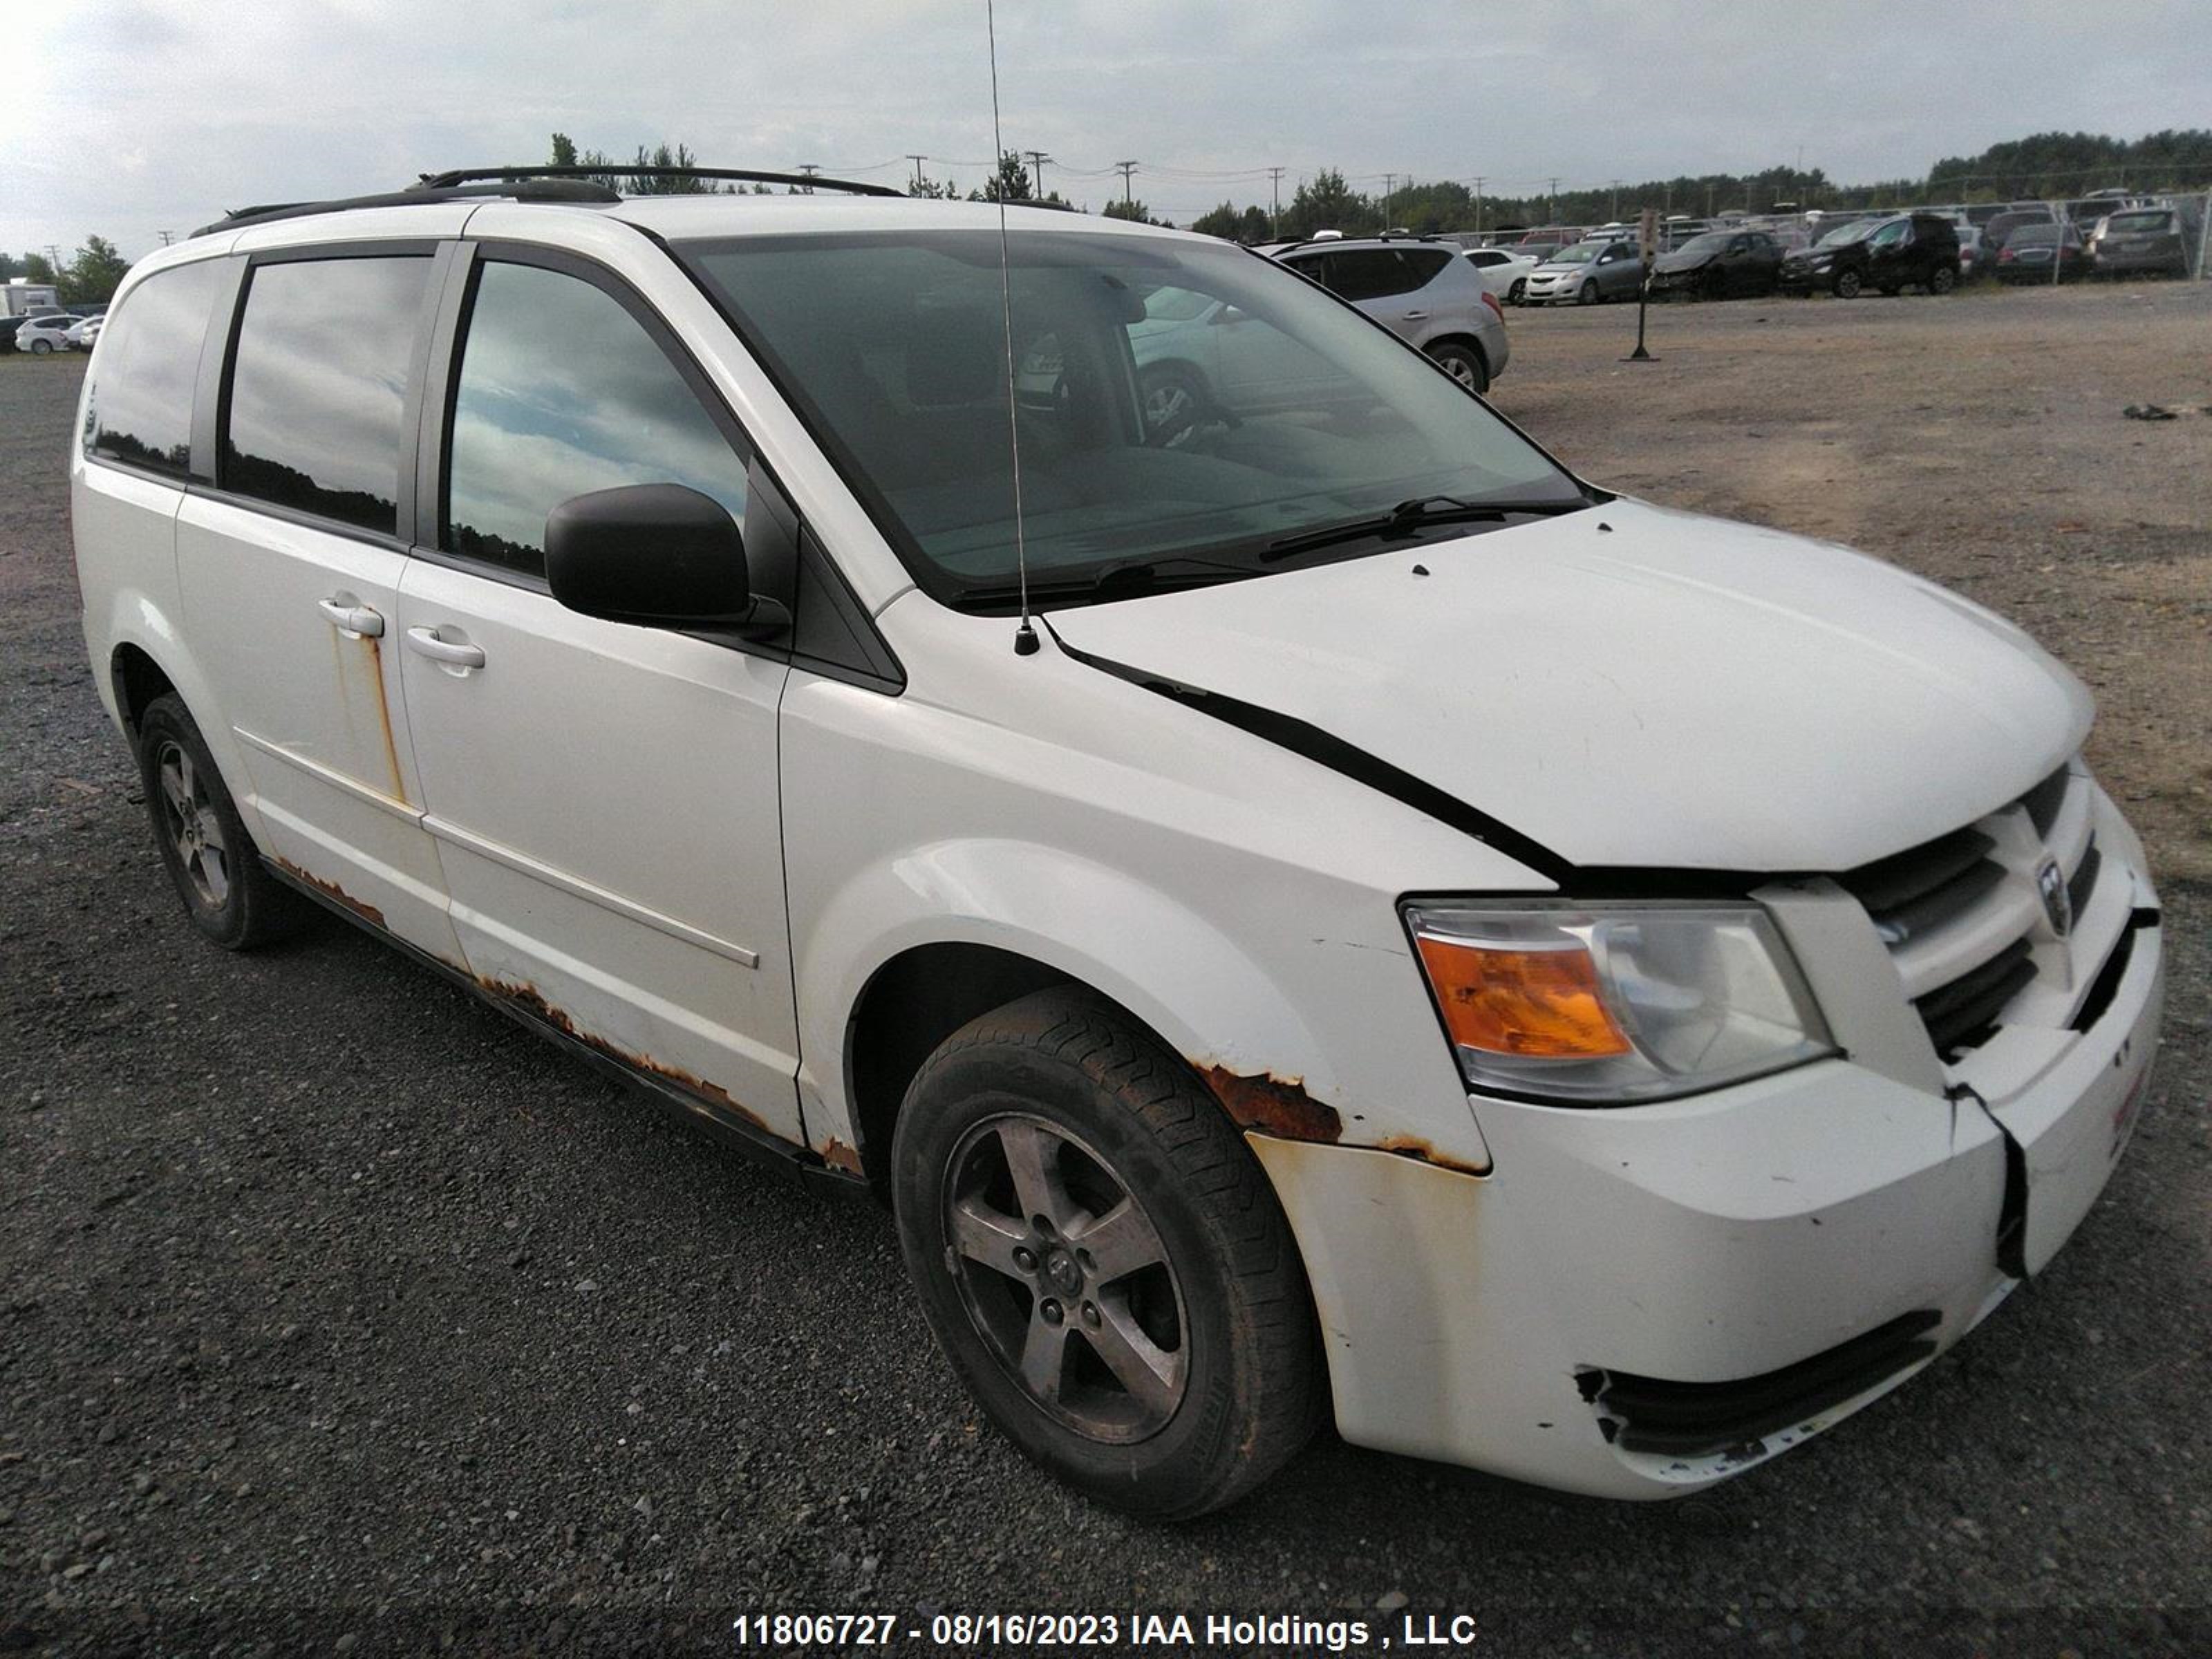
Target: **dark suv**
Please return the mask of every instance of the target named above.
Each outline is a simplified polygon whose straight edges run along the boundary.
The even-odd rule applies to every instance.
[[[1931,294],[1946,294],[1956,288],[1960,273],[1960,244],[1955,223],[1938,215],[1914,213],[1890,218],[1858,221],[1832,231],[1811,247],[1793,252],[1781,264],[1778,283],[1783,291],[1804,295],[1822,287],[1842,298],[1853,298],[1867,286],[1889,295],[1915,283]]]

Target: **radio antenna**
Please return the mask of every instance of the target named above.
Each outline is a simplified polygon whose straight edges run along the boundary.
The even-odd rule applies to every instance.
[[[986,0],[991,78],[994,139],[994,192],[998,206],[1003,324],[1020,617],[1015,638],[1017,655],[1035,654],[1040,643],[1030,620],[1028,593],[1011,295],[1010,260],[1006,225],[1006,184],[1004,174],[995,44],[994,0]]]

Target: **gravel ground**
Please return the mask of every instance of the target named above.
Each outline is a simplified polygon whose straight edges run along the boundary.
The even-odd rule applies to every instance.
[[[2070,1248],[1960,1350],[1850,1424],[1742,1480],[1674,1505],[1608,1505],[1321,1442],[1254,1502],[1193,1527],[1141,1525],[1073,1499],[979,1424],[930,1346],[880,1212],[789,1188],[676,1128],[487,1008],[337,922],[286,948],[241,959],[200,945],[162,882],[124,748],[100,715],[79,637],[60,464],[81,364],[0,359],[0,1647],[68,1652],[733,1650],[728,1620],[744,1611],[884,1610],[921,1626],[932,1611],[1295,1612],[1400,1632],[1401,1613],[1474,1615],[1477,1653],[2201,1654],[2212,1649],[2212,1442],[2205,1426],[2212,886],[2170,878],[2171,1016],[2166,1048],[2131,1152]],[[1626,309],[1521,319],[1500,404],[1601,482],[1861,542],[2019,614],[2105,690],[2099,755],[2169,874],[2205,875],[2206,653],[2205,420],[2132,429],[2121,402],[2207,400],[2208,290],[1683,307],[1654,314],[1659,365],[1619,370],[1634,325]],[[2141,374],[2025,409],[2022,341],[2124,339]]]

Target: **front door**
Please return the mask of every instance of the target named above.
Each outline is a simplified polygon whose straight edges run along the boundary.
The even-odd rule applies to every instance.
[[[607,622],[569,611],[552,599],[543,575],[545,516],[567,497],[622,484],[675,481],[720,500],[744,525],[749,491],[739,435],[678,344],[633,294],[582,263],[533,252],[493,251],[476,257],[454,362],[437,547],[420,550],[403,582],[393,636],[430,831],[441,847],[455,931],[477,981],[600,1050],[656,1075],[714,1112],[799,1142],[796,1045],[779,824],[777,713],[787,668],[779,660],[672,631]]]

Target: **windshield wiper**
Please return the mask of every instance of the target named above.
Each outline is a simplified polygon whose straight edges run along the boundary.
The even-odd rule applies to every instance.
[[[1030,582],[1027,592],[1031,602],[1078,599],[1095,600],[1135,596],[1172,588],[1203,586],[1262,574],[1255,565],[1181,556],[1134,558],[1103,567],[1085,578]],[[956,601],[963,608],[984,608],[1019,603],[1022,590],[1018,583],[1001,583],[964,589]]]
[[[1271,563],[1304,551],[1369,538],[1410,537],[1428,527],[1467,522],[1501,521],[1512,517],[1553,516],[1580,509],[1590,504],[1586,499],[1537,502],[1475,502],[1439,495],[1408,499],[1378,517],[1352,520],[1285,537],[1271,542],[1261,559]]]

